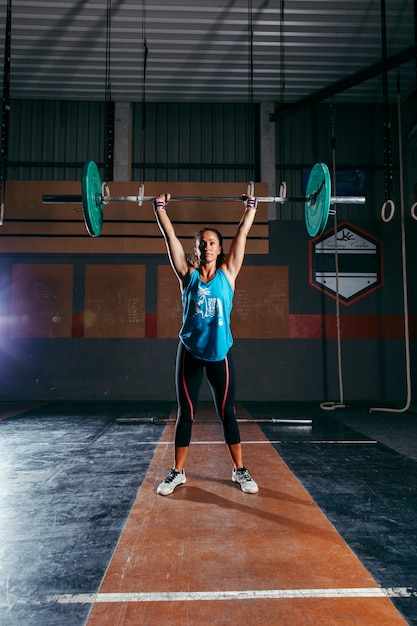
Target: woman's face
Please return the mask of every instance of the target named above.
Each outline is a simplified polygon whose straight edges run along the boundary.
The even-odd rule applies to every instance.
[[[212,261],[216,261],[221,252],[221,246],[217,235],[214,231],[208,230],[202,233],[196,240],[196,244],[195,249],[196,255],[200,262],[207,263]]]

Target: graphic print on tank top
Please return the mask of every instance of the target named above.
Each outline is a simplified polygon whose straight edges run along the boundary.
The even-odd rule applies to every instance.
[[[211,297],[211,289],[207,286],[199,285],[195,302],[196,309],[193,317],[200,316],[203,318],[213,318],[217,316],[218,324],[219,326],[223,326],[224,322],[223,310],[221,298]]]

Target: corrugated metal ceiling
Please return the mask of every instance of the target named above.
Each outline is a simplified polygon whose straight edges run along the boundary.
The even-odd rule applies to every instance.
[[[12,0],[11,98],[103,100],[106,92],[106,69],[111,82],[112,100],[140,101],[235,102],[275,101],[279,104],[291,103],[307,98],[325,99],[334,95],[339,102],[373,102],[382,100],[381,62],[383,55],[381,20],[381,2],[374,0],[251,0],[189,0],[176,2],[123,0],[32,0]],[[409,97],[416,89],[414,0],[385,0],[387,59],[396,59],[388,73],[390,100],[395,99],[397,71],[400,71],[402,99]],[[5,21],[7,0],[0,0],[0,47],[4,51]],[[148,48],[146,71],[144,61],[145,40]]]

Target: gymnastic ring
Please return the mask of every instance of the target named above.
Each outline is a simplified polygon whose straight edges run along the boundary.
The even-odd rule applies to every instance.
[[[383,221],[387,223],[391,221],[394,215],[395,211],[395,204],[393,200],[389,199],[389,200],[385,201],[381,209],[381,217]],[[389,204],[390,208],[390,212],[387,217],[386,213],[386,209]]]

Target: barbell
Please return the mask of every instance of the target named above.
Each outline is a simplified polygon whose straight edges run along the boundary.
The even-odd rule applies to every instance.
[[[308,178],[305,197],[288,198],[282,190],[285,185],[281,186],[280,196],[257,197],[258,203],[276,203],[297,202],[304,203],[306,228],[310,236],[314,237],[323,233],[327,224],[331,205],[338,204],[365,204],[365,196],[347,196],[337,197],[331,196],[331,183],[329,170],[326,164],[320,162],[315,164],[311,170]],[[97,237],[101,234],[104,214],[104,206],[112,202],[135,202],[140,206],[145,202],[154,200],[157,196],[145,196],[143,184],[139,190],[139,195],[131,196],[111,197],[107,183],[102,183],[98,167],[94,161],[89,161],[84,165],[81,186],[82,195],[43,195],[42,200],[46,204],[69,203],[82,203],[85,225],[90,236]],[[219,201],[241,201],[248,195],[254,195],[253,183],[249,183],[248,193],[239,197],[171,197],[170,201],[190,201],[199,202],[208,201],[212,202]]]
[[[312,425],[312,419],[289,419],[267,418],[256,419],[240,418],[236,418],[236,422],[244,424],[264,423],[271,424],[277,424],[287,426],[298,426],[307,427]],[[162,425],[175,424],[178,420],[175,418],[159,418],[151,417],[147,418],[135,417],[120,417],[116,419],[116,424],[147,424]],[[202,419],[199,423],[203,424],[212,423],[218,423],[219,419]]]

